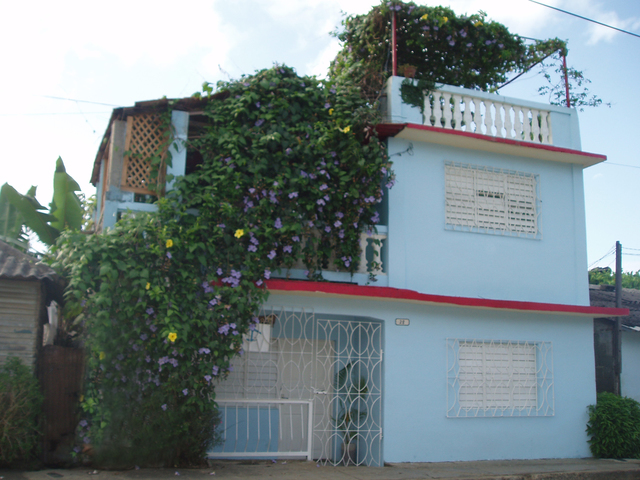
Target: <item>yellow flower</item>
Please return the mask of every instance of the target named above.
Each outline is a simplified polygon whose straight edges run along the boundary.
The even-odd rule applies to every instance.
[[[168,340],[174,343],[177,338],[177,333],[175,332],[170,332],[168,335]]]
[[[473,26],[477,27],[482,25],[483,24],[482,21],[479,20],[473,24],[475,25]]]
[[[330,116],[333,114],[334,110],[333,108],[330,108],[328,112]]]
[[[168,239],[166,242],[166,248],[171,248],[173,246],[173,242],[172,239]]]
[[[99,357],[100,360],[103,360],[105,357],[106,356],[104,352],[100,352]]]
[[[241,238],[244,234],[244,230],[242,229],[237,229],[235,232],[234,236],[237,238]]]
[[[339,127],[339,130],[344,133],[345,133],[345,134],[350,132],[350,126],[345,127],[344,129],[340,129]]]
[[[443,23],[449,22],[448,21],[448,17],[444,16],[446,17],[443,17]]]
[[[425,22],[428,18],[428,14],[424,14],[421,18],[420,16],[421,20],[425,20]]]
[[[147,290],[149,290],[151,286],[151,285],[148,281],[145,288]]]

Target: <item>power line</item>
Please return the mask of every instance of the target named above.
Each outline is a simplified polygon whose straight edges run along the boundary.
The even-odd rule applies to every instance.
[[[535,0],[529,0],[529,1],[551,9],[556,10],[569,15],[591,22],[608,28],[640,38],[640,35],[635,33],[631,32],[609,25],[586,17],[573,13],[567,11],[559,8],[544,4]]]
[[[61,100],[77,102],[82,103],[87,103],[97,105],[109,106],[114,107],[121,107],[121,105],[117,105],[104,103],[74,99],[69,98],[52,96],[46,95],[40,95],[41,97],[46,98]]]
[[[632,168],[640,168],[640,166],[629,165],[627,164],[622,164],[610,162],[606,161],[608,162],[603,163],[603,165],[611,165],[627,167]]]
[[[9,116],[32,116],[55,115],[82,115],[86,114],[109,115],[112,113],[109,110],[104,112],[60,112],[38,113],[11,113],[3,114],[5,113],[0,114],[0,117]]]
[[[588,269],[591,269],[592,266],[598,263],[610,255],[615,252],[615,244],[608,252],[599,259],[591,263],[588,267]]]

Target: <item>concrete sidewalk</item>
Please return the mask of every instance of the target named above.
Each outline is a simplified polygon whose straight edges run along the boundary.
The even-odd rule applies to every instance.
[[[209,468],[187,469],[145,469],[121,471],[94,470],[89,468],[65,469],[48,469],[32,472],[0,470],[1,480],[46,480],[96,477],[96,480],[155,479],[174,479],[178,476],[185,479],[223,478],[228,479],[256,479],[269,478],[289,480],[392,480],[439,479],[548,480],[623,480],[640,479],[640,460],[589,459],[577,459],[523,460],[393,464],[383,467],[342,467],[320,466],[313,462],[291,461],[214,461]]]

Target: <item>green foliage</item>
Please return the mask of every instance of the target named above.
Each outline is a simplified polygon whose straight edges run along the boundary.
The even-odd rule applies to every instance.
[[[23,465],[31,463],[39,457],[39,449],[41,438],[38,417],[41,410],[42,398],[37,380],[29,368],[21,363],[20,359],[16,357],[9,357],[4,365],[0,366],[0,466]]]
[[[403,102],[423,107],[423,91],[435,89],[436,84],[447,84],[486,91],[494,91],[507,80],[507,75],[525,72],[556,52],[567,53],[566,42],[556,38],[543,41],[538,40],[528,43],[521,37],[510,32],[504,25],[487,19],[485,11],[470,15],[457,15],[450,8],[439,6],[431,7],[396,0],[383,2],[364,15],[348,16],[342,22],[344,30],[335,34],[345,45],[331,64],[330,77],[338,83],[354,82],[361,87],[364,95],[371,100],[378,99],[384,82],[392,74],[391,41],[393,12],[396,16],[399,75],[415,78],[416,82],[404,82],[401,90]],[[570,79],[580,82],[589,82],[572,68]],[[556,90],[541,90],[541,94],[553,93],[555,99]],[[584,105],[598,103],[583,97]]]
[[[176,180],[175,189],[157,202],[158,213],[127,215],[106,233],[88,236],[75,232],[64,232],[55,250],[54,266],[69,278],[64,317],[72,320],[89,353],[87,390],[81,403],[85,414],[78,433],[81,442],[93,445],[100,462],[157,465],[193,464],[201,460],[216,433],[215,380],[227,376],[233,356],[242,353],[242,335],[258,325],[256,315],[268,294],[263,285],[275,269],[291,267],[300,259],[308,265],[310,278],[321,279],[321,270],[334,252],[339,267],[353,273],[358,266],[360,233],[375,227],[384,183],[393,184],[389,161],[369,122],[375,118],[356,90],[336,89],[311,77],[298,77],[291,68],[278,66],[218,87],[226,94],[212,97],[204,110],[208,122],[190,148],[201,153],[204,162],[194,173]],[[210,95],[214,90],[206,83],[203,94]]]
[[[589,283],[595,285],[615,285],[615,273],[608,267],[606,268],[595,268],[589,271]],[[621,276],[622,286],[624,288],[640,289],[640,270],[633,272],[622,272]]]
[[[25,227],[36,233],[41,242],[49,246],[53,245],[63,229],[80,229],[82,225],[83,209],[81,202],[75,192],[81,189],[75,180],[67,174],[61,158],[59,157],[56,163],[56,169],[54,175],[54,192],[49,211],[36,200],[36,187],[32,186],[26,195],[22,195],[11,186],[5,183],[0,193],[0,236],[11,238],[28,247]]]
[[[69,228],[77,230],[81,229],[83,216],[83,210],[81,202],[75,192],[81,190],[77,182],[70,176],[66,172],[62,159],[59,157],[56,162],[56,169],[54,175],[54,192],[52,201],[50,207],[50,213],[56,219],[51,222],[51,226],[59,231]]]
[[[24,251],[28,250],[28,235],[25,228],[23,218],[16,206],[11,203],[8,198],[13,192],[9,191],[12,187],[5,183],[0,190],[0,239],[11,244],[15,247]],[[35,197],[35,187],[31,187],[27,195]]]
[[[605,392],[598,394],[597,404],[588,406],[589,416],[589,421],[587,425],[587,433],[591,437],[589,441],[592,454],[599,458],[640,458],[640,403],[628,397],[621,397]]]

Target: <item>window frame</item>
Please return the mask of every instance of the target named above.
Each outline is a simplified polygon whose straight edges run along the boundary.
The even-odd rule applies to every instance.
[[[538,239],[542,238],[540,219],[541,202],[539,193],[540,181],[539,175],[511,170],[446,161],[444,170],[445,204],[445,229],[450,230]]]
[[[488,340],[447,338],[447,417],[489,417],[554,416],[553,346],[551,342],[499,340]]]

